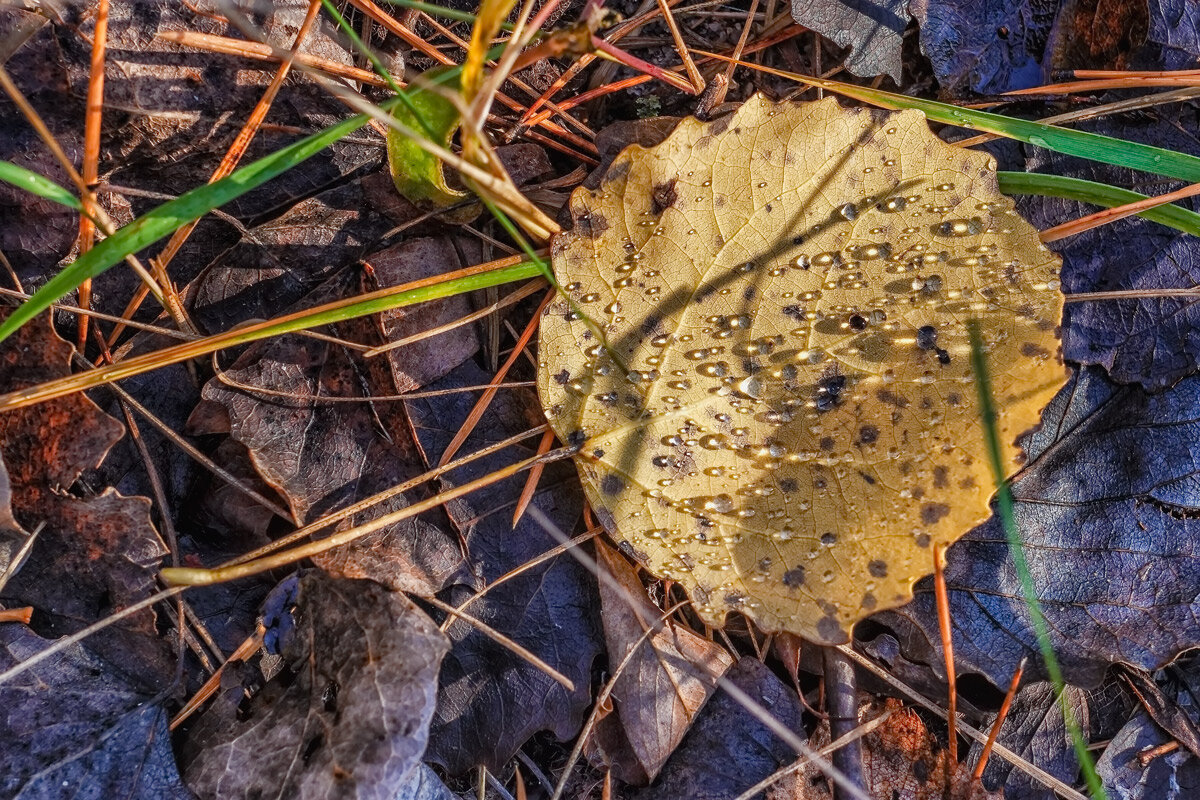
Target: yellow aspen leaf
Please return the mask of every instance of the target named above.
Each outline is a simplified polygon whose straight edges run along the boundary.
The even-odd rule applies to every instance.
[[[590,501],[612,538],[655,573],[683,583],[704,620],[719,626],[729,611],[743,612],[767,631],[786,631],[823,643],[844,642],[856,620],[910,600],[913,582],[932,570],[932,546],[953,541],[988,517],[993,490],[970,363],[966,320],[979,319],[989,353],[1006,464],[1017,459],[1016,436],[1037,424],[1041,408],[1067,379],[1057,339],[1063,301],[1058,282],[1059,261],[998,191],[992,157],[941,142],[915,110],[895,113],[843,109],[833,100],[777,105],[757,95],[731,116],[708,124],[686,119],[660,146],[629,148],[615,159],[597,190],[577,189],[570,201],[574,227],[552,242],[553,267],[567,297],[551,303],[541,324],[539,391],[550,422],[563,441],[580,446],[576,461]]]

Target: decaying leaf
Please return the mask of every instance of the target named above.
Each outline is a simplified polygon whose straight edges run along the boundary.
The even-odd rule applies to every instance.
[[[930,545],[952,541],[986,517],[993,484],[985,456],[965,324],[973,316],[982,325],[991,361],[1006,464],[1016,457],[1014,436],[1036,424],[1040,408],[1066,380],[1056,335],[1062,308],[1057,261],[996,188],[992,158],[937,141],[918,112],[886,114],[841,109],[834,101],[780,106],[756,96],[733,116],[707,125],[690,119],[653,150],[632,147],[614,161],[598,191],[578,190],[571,200],[574,228],[553,242],[554,269],[571,300],[552,303],[542,322],[539,385],[545,410],[561,439],[579,447],[577,463],[593,507],[612,535],[655,573],[682,581],[705,620],[719,625],[729,610],[743,611],[768,630],[786,630],[820,642],[845,642],[849,625],[872,611],[906,603],[914,580],[931,569]]]
[[[876,798],[906,798],[910,800],[1000,800],[1002,793],[988,791],[983,785],[971,780],[971,765],[964,762],[949,764],[949,753],[929,730],[915,711],[903,708],[899,701],[891,698],[878,702],[867,701],[860,709],[859,718],[864,725],[879,721],[877,726],[865,734],[862,741],[864,787],[868,796]],[[816,765],[810,763],[787,776],[767,792],[767,800],[826,800],[834,796],[831,786]],[[810,741],[810,747],[823,747],[829,743],[828,724],[822,723]]]
[[[256,696],[245,702],[242,687],[233,686],[208,708],[189,732],[182,748],[188,785],[201,797],[333,798],[396,798],[419,767],[436,695],[436,675],[448,642],[435,624],[410,600],[371,581],[332,578],[314,570],[286,581],[268,601],[268,612],[277,618],[283,669]]]
[[[662,611],[650,601],[633,567],[605,543],[596,542],[596,560],[614,581],[599,580],[602,616],[611,669],[622,669],[615,679],[609,711],[600,716],[585,751],[593,764],[607,766],[620,781],[643,786],[655,777],[679,743],[715,689],[717,678],[728,669],[734,660],[723,647],[683,627],[661,621]]]

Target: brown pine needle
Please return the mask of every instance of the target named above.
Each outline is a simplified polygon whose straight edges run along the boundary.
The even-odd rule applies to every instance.
[[[83,182],[93,191],[98,181],[98,167],[101,127],[103,114],[104,78],[109,5],[108,0],[101,0],[97,5],[86,107],[82,172]],[[90,250],[95,243],[95,195],[90,192],[81,197],[86,212],[80,215],[79,252],[81,256]],[[78,320],[77,350],[83,352],[87,341],[90,319],[85,316]],[[90,309],[91,297],[91,279],[87,278],[78,288],[79,306]]]
[[[547,454],[526,459],[426,499],[359,525],[353,526],[323,539],[254,560],[212,569],[192,568],[165,568],[159,572],[162,580],[172,586],[211,585],[254,575],[291,564],[348,544],[384,528],[511,477],[531,467],[537,463],[570,457],[570,450],[564,448]]]
[[[981,779],[992,750],[995,744],[1002,725],[1009,711],[1022,677],[1026,662],[1023,658],[1012,676],[1009,687],[995,721],[989,734],[973,773],[972,780],[977,781]]]
[[[539,464],[530,469],[527,479],[517,503],[512,520],[512,525],[515,529],[534,495],[544,469],[544,464]],[[543,434],[537,449],[539,455],[549,452],[555,437],[554,432],[548,428]]]
[[[1200,194],[1200,182],[1169,193],[1106,209],[1051,228],[1041,232],[1040,237],[1043,243],[1048,243],[1084,232],[1155,207]]]
[[[956,672],[953,652],[951,620],[947,589],[944,573],[944,545],[936,545],[933,549],[934,574],[934,583],[940,635],[943,648],[944,660],[947,677],[948,706],[947,711],[949,757],[947,763],[947,770],[951,771],[957,768],[958,761],[956,724],[957,720]]]
[[[1159,87],[1187,87],[1200,85],[1200,74],[1184,74],[1170,76],[1148,77],[1130,77],[1088,80],[1052,84],[1007,92],[1005,96],[1013,97],[1019,96],[1058,94],[1068,94],[1117,89],[1139,89]]]
[[[206,702],[219,687],[225,669],[229,664],[246,660],[262,646],[265,627],[260,622],[256,629],[206,681],[171,720],[168,728],[173,731]]]
[[[186,47],[220,54],[237,56],[257,61],[280,63],[276,58],[271,48],[260,43],[227,37],[190,31],[162,31],[157,34],[157,38]],[[303,53],[296,53],[295,61],[327,75],[382,88],[388,86],[388,82],[373,71],[341,64],[331,60]],[[397,81],[398,85],[404,86],[403,81]]]
[[[459,431],[455,435],[440,458],[437,466],[443,466],[452,458],[474,429],[482,417],[511,368],[530,341],[533,335],[537,330],[541,315],[545,308],[556,294],[552,289],[540,304],[509,356],[494,377],[488,390],[481,395]]]
[[[477,618],[434,597],[423,597],[421,601],[436,607],[455,618],[460,619],[534,666],[571,692],[575,689],[574,682],[523,646],[496,630]]]

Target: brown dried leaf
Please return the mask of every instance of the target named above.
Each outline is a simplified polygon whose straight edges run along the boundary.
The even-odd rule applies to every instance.
[[[734,115],[707,125],[690,119],[654,149],[631,148],[615,161],[598,191],[577,190],[570,204],[576,227],[553,242],[554,269],[574,305],[553,303],[542,322],[539,387],[548,417],[562,440],[581,446],[576,460],[591,503],[609,531],[656,574],[683,582],[705,621],[719,626],[729,610],[745,612],[762,627],[828,643],[846,641],[848,627],[868,613],[907,602],[913,582],[931,569],[930,545],[953,541],[988,516],[992,489],[970,365],[966,319],[980,319],[991,361],[1006,464],[1015,461],[1015,436],[1037,423],[1040,409],[1067,378],[1058,353],[1058,262],[996,188],[992,158],[938,141],[917,111],[888,114],[842,109],[833,101],[777,105],[755,96]]]
[[[616,711],[600,718],[586,755],[595,765],[608,765],[619,779],[630,784],[645,784],[654,778],[673,752],[716,687],[716,681],[734,661],[722,647],[682,627],[661,622],[662,611],[650,601],[632,566],[609,546],[596,541],[596,560],[620,584],[621,592],[602,579],[599,583],[602,613],[610,667],[613,671],[634,652],[611,691]],[[645,631],[653,629],[654,633],[644,640]]]

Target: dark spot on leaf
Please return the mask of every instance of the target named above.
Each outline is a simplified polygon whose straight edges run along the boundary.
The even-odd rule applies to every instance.
[[[746,597],[744,594],[737,592],[733,592],[726,595],[724,599],[727,605],[735,608],[739,608],[744,604]]]
[[[743,296],[746,301],[752,301],[756,294],[756,287],[752,286],[748,286],[743,292]]]
[[[330,680],[322,693],[322,704],[325,711],[331,713],[337,712],[337,700],[340,689],[340,684],[335,680]]]
[[[567,445],[574,448],[580,448],[587,439],[586,433],[582,430],[577,430],[569,433],[567,437]]]
[[[924,785],[929,780],[929,767],[923,759],[917,759],[913,764],[912,770],[914,777],[920,785]]]
[[[875,608],[877,604],[877,600],[873,594],[868,592],[863,596],[861,605],[864,610],[871,610]]]
[[[676,187],[677,178],[655,186],[652,193],[652,212],[656,215],[660,214],[668,208],[674,205],[678,198]]]
[[[782,308],[782,313],[797,322],[806,322],[805,311],[800,305],[789,305]]]
[[[819,636],[826,642],[839,644],[847,641],[847,637],[835,616],[825,616],[820,619],[817,624],[817,631]]]
[[[935,503],[930,503],[923,506],[921,510],[921,518],[923,523],[927,525],[933,525],[949,514],[950,510],[949,506],[945,504]]]
[[[831,451],[834,449],[836,442],[832,437],[826,436],[819,439],[819,446],[822,450]]]
[[[599,448],[593,449],[593,456],[598,459],[604,458],[605,451]]]
[[[322,734],[318,734],[306,743],[302,756],[303,763],[307,766],[313,757],[323,744],[324,738]]]
[[[641,322],[641,329],[644,334],[648,335],[656,333],[661,323],[661,318],[654,314],[650,314]]]
[[[625,485],[623,480],[614,474],[611,473],[604,476],[600,485],[601,490],[604,494],[611,495],[615,495],[620,493],[624,489]]]
[[[948,479],[949,471],[947,467],[938,465],[934,467],[933,472],[934,487],[940,489],[947,488],[949,484]]]
[[[580,236],[594,239],[599,237],[609,228],[609,224],[607,220],[602,214],[592,212],[579,217],[576,221],[575,230]]]
[[[856,313],[851,315],[849,318],[848,323],[851,329],[857,331],[863,331],[867,326],[867,319],[861,315]]]
[[[929,546],[931,539],[930,535],[925,533],[917,534],[916,541],[915,539],[917,545],[922,548],[925,548]]]
[[[782,577],[784,585],[791,589],[799,588],[804,585],[806,579],[804,566],[798,566],[790,569],[784,573]]]
[[[859,442],[866,445],[873,444],[878,440],[879,432],[878,427],[868,424],[860,427],[859,432]]]
[[[944,366],[950,364],[951,360],[951,356],[947,350],[940,348],[936,348],[936,354],[939,364]]]
[[[570,372],[564,368],[553,376],[554,381],[561,386],[566,384],[570,378]]]
[[[782,491],[786,493],[790,493],[795,492],[798,488],[796,481],[790,478],[784,478],[779,481],[779,486]]]
[[[870,485],[876,485],[876,478],[868,473],[860,470],[859,469],[858,473],[863,480]]]
[[[832,532],[826,532],[821,535],[820,539],[821,543],[827,546],[831,546],[837,542],[837,536]]]
[[[1021,345],[1020,350],[1021,354],[1027,357],[1048,357],[1050,354],[1046,349],[1032,342],[1026,342]]]
[[[876,559],[869,562],[868,565],[868,570],[871,576],[878,578],[885,578],[888,573],[888,567],[885,561]]]
[[[894,393],[886,389],[879,389],[876,394],[877,398],[884,403],[901,409],[905,408],[909,405],[909,401],[905,398]]]
[[[930,350],[935,348],[937,344],[938,334],[936,328],[931,325],[925,325],[917,330],[916,341],[918,348],[925,350]]]

